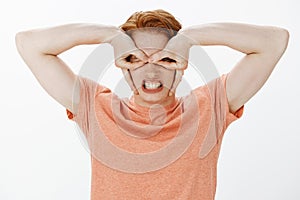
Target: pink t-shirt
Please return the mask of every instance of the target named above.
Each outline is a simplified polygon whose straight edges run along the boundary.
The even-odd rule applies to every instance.
[[[106,88],[94,81],[83,77],[78,77],[80,85],[80,101],[76,116],[67,110],[68,118],[77,123],[86,139],[90,151],[92,162],[92,172],[91,195],[92,200],[106,199],[111,200],[139,200],[143,199],[184,200],[213,200],[216,192],[217,162],[224,133],[229,124],[240,117],[243,112],[243,106],[234,114],[230,113],[225,88],[226,79],[227,75],[223,75],[205,85],[195,89],[187,96],[178,98],[170,105],[162,107],[158,105],[148,108],[136,104],[133,97],[121,99]]]

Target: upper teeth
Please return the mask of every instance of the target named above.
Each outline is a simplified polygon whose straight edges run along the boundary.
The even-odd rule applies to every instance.
[[[155,89],[161,86],[161,83],[157,82],[145,82],[145,88],[148,89]]]

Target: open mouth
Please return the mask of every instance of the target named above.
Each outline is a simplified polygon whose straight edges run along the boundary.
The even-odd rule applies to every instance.
[[[159,92],[163,90],[163,85],[160,81],[144,80],[143,83],[142,88],[144,92],[149,93],[155,93]]]

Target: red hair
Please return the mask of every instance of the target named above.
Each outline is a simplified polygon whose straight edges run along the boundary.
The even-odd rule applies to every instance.
[[[177,33],[181,28],[182,27],[179,21],[177,21],[173,15],[168,12],[161,9],[157,9],[159,10],[148,11],[144,11],[136,12],[129,17],[125,23],[119,27],[130,35],[130,31],[133,30],[141,28],[160,28],[157,30],[167,33],[168,37],[170,38],[176,35]]]

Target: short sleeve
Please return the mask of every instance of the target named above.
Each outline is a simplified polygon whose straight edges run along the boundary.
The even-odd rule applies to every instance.
[[[234,113],[231,113],[229,108],[229,104],[227,96],[226,86],[226,82],[228,75],[229,74],[223,74],[223,75],[216,79],[208,83],[209,92],[211,100],[212,109],[214,114],[216,126],[220,129],[219,132],[224,132],[227,127],[234,121],[238,119],[243,115],[244,107],[245,106],[243,106]]]
[[[224,97],[220,97],[224,99],[224,106],[226,110],[226,121],[225,125],[226,127],[234,121],[242,117],[244,110],[244,105],[239,108],[235,113],[231,113],[229,108],[229,104],[227,96],[226,86],[226,82],[227,80],[228,74],[225,74],[221,76],[222,91],[221,94]]]
[[[90,129],[90,122],[89,117],[92,110],[93,112],[94,106],[94,102],[97,90],[98,84],[98,83],[90,79],[84,77],[78,76],[76,84],[79,84],[79,89],[80,87],[79,94],[80,98],[79,99],[78,109],[76,114],[73,114],[70,110],[66,109],[68,119],[69,119],[77,123],[78,125],[84,133],[88,133]],[[76,95],[75,93],[73,96]]]
[[[227,75],[229,74],[225,74],[211,81],[204,86],[205,90],[203,97],[206,99],[204,104],[206,107],[210,106],[210,110],[209,114],[210,118],[205,120],[209,120],[209,126],[207,130],[205,138],[202,143],[200,148],[199,157],[202,158],[206,156],[217,144],[221,144],[222,139],[226,129],[232,122],[240,118],[243,114],[244,106],[242,106],[236,113],[231,113],[229,109],[229,103],[227,98],[226,83]]]

